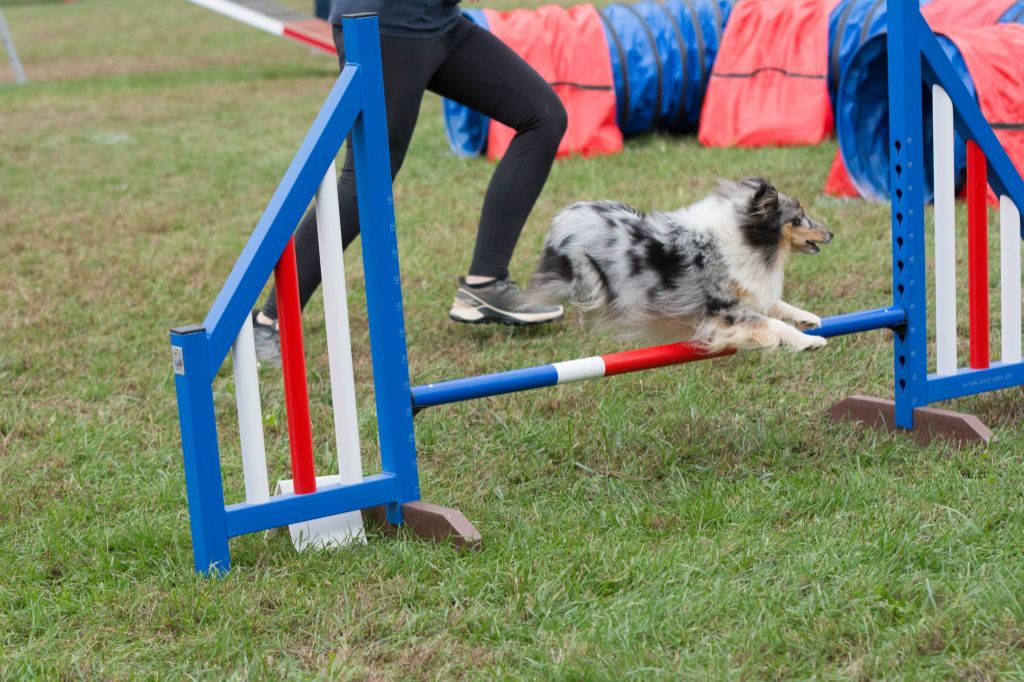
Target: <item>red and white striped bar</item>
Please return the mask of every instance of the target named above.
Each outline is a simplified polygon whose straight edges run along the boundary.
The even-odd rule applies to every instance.
[[[1001,362],[1006,363],[1016,363],[1022,360],[1021,279],[1021,225],[1020,212],[1012,200],[1006,196],[1000,196],[1000,253],[1001,329]]]
[[[969,364],[972,369],[984,369],[990,367],[989,281],[987,199],[988,192],[987,173],[987,162],[981,148],[973,141],[967,141],[967,198],[968,220],[968,272],[969,294]]]
[[[734,354],[735,350],[710,353],[696,345],[688,343],[674,343],[665,345],[620,352],[561,362],[417,386],[411,390],[414,409],[546,387],[680,364]],[[812,335],[830,337],[898,326],[906,323],[905,311],[898,307],[859,311],[823,319],[821,327],[806,331]]]
[[[306,15],[268,0],[189,0],[195,4],[223,15],[241,23],[277,36],[284,37],[333,55],[336,54],[331,27],[329,23]]]
[[[954,375],[957,369],[956,289],[955,220],[954,120],[952,100],[939,84],[932,87],[933,107],[934,169],[935,268],[936,354],[936,371],[938,375]]]

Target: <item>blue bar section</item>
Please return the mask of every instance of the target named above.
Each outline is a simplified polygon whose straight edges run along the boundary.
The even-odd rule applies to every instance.
[[[215,414],[211,386],[211,373],[207,335],[202,327],[189,327],[172,330],[170,335],[182,444],[184,466],[195,569],[198,573],[207,574],[229,571],[230,561]]]
[[[893,367],[894,374],[895,422],[897,426],[908,429],[913,427],[913,409],[927,405],[927,332],[926,299],[927,293],[924,207],[927,190],[925,180],[921,55],[919,45],[922,34],[930,31],[923,19],[917,2],[889,3],[888,18],[888,72],[890,137],[886,142],[890,150],[890,184],[893,305],[907,310],[907,324],[895,335]]]
[[[418,386],[412,389],[413,407],[420,408],[557,385],[558,380],[557,371],[552,364],[544,365]],[[906,315],[902,308],[891,307],[865,310],[824,319],[820,328],[806,331],[808,334],[825,337],[831,337],[885,328],[895,328],[905,323]]]
[[[356,510],[391,503],[396,497],[396,478],[389,473],[366,477],[360,483],[324,487],[313,493],[299,495],[291,494],[276,496],[266,502],[254,505],[242,503],[229,506],[226,510],[226,523],[227,535],[232,537]]]
[[[412,391],[413,406],[419,408],[462,401],[556,385],[558,378],[557,372],[553,364],[539,366],[453,380],[414,387]]]
[[[1013,387],[1024,384],[1024,363],[1007,364],[994,361],[989,368],[983,369],[962,368],[954,375],[944,376],[930,375],[928,381],[928,402],[936,402],[986,392]]]
[[[256,302],[283,251],[314,195],[324,175],[337,154],[360,110],[362,72],[355,66],[347,64],[340,75],[233,268],[204,322],[210,339],[210,362],[215,374],[223,362],[240,328]]]
[[[815,329],[806,330],[807,335],[821,336],[826,338],[886,328],[890,329],[903,325],[906,321],[906,313],[901,307],[888,307],[886,308],[870,309],[826,318],[822,319],[822,326]]]
[[[397,477],[397,495],[387,507],[388,521],[396,524],[401,522],[401,503],[418,500],[420,495],[415,443],[396,223],[395,219],[384,90],[377,18],[361,17],[343,17],[346,57],[350,64],[357,64],[363,76],[361,83],[363,110],[351,130],[360,221],[369,332],[382,470]]]

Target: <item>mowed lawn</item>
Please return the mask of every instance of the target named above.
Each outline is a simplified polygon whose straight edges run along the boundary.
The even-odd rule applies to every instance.
[[[423,498],[462,509],[484,535],[484,551],[468,554],[401,535],[339,550],[296,554],[285,535],[232,540],[233,571],[223,580],[194,575],[167,330],[202,320],[334,79],[334,61],[178,1],[83,0],[75,4],[3,3],[32,84],[0,88],[0,567],[0,676],[10,679],[250,678],[421,679],[923,679],[1024,677],[1022,392],[1010,390],[951,404],[980,416],[998,435],[989,448],[919,447],[909,439],[827,422],[823,409],[848,394],[891,395],[891,353],[888,332],[838,339],[816,354],[762,353],[428,410],[416,418]],[[573,200],[610,197],[647,207],[673,208],[707,194],[715,176],[768,175],[838,234],[819,257],[793,259],[787,298],[824,315],[883,305],[890,300],[888,206],[824,198],[820,191],[835,148],[703,150],[693,138],[650,136],[630,141],[618,157],[558,161],[513,260],[514,278],[528,279],[550,216]],[[395,188],[413,382],[425,382],[627,348],[571,312],[563,324],[533,331],[456,326],[445,318],[456,278],[467,266],[482,198],[493,165],[484,159],[460,160],[447,153],[437,97],[428,96],[409,156]],[[366,471],[379,469],[360,252],[346,253]],[[318,468],[331,470],[333,443],[321,297],[315,296],[305,317]],[[232,380],[227,365],[215,385],[226,493],[231,503],[243,498]],[[265,368],[260,376],[272,479],[290,476],[280,373]]]

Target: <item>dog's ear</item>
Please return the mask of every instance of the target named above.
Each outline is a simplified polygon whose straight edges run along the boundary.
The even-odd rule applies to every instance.
[[[762,178],[752,178],[750,184],[756,186],[754,194],[751,201],[751,206],[752,212],[763,215],[773,213],[779,211],[779,194],[775,187]]]

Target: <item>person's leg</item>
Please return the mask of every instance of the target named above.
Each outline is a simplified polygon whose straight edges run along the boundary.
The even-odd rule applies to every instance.
[[[514,129],[516,133],[506,153],[496,168],[485,196],[473,259],[469,271],[469,276],[484,279],[507,277],[509,262],[522,229],[545,183],[567,124],[567,115],[563,105],[549,84],[517,54],[489,32],[466,21],[448,37],[452,42],[451,51],[428,85],[432,91],[466,105]]]
[[[441,38],[415,40],[381,37],[381,47],[392,178],[397,174],[404,160],[415,126],[424,92],[431,73],[443,54]],[[301,306],[304,307],[321,282],[321,274],[315,210],[311,207],[304,216],[295,233],[295,242]],[[353,155],[349,145],[338,184],[343,243],[346,248],[359,233],[358,213]],[[258,323],[268,324],[277,318],[276,290],[272,288],[258,317]],[[335,26],[334,35],[341,63],[345,63],[340,27]]]

